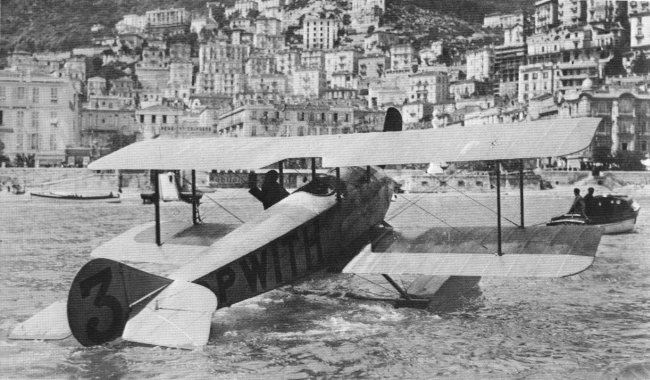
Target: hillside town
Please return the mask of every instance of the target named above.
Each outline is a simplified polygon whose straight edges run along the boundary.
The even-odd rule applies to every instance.
[[[340,134],[382,131],[386,108],[395,107],[401,111],[405,129],[458,128],[469,125],[516,122],[539,119],[590,116],[603,118],[591,148],[563,165],[576,168],[598,159],[624,157],[647,158],[650,135],[650,94],[648,90],[650,63],[645,55],[650,48],[650,1],[584,0],[541,0],[534,3],[534,13],[486,14],[480,35],[494,38],[451,36],[417,43],[389,20],[386,0],[312,1],[294,0],[237,0],[231,8],[219,2],[207,2],[201,15],[180,8],[154,9],[142,14],[127,14],[115,26],[96,24],[87,32],[95,34],[94,45],[54,52],[27,52],[17,48],[6,58],[0,76],[0,155],[5,166],[86,166],[90,161],[135,141],[156,138],[221,136],[240,137]]]

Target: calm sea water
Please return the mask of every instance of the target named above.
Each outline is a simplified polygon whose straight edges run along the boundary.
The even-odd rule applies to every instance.
[[[635,195],[642,207],[636,233],[603,237],[594,267],[580,275],[561,279],[522,279],[482,278],[477,288],[461,294],[444,306],[425,310],[397,309],[387,302],[360,300],[345,295],[350,291],[363,296],[386,296],[379,278],[326,275],[269,293],[215,313],[208,347],[193,351],[147,347],[125,342],[85,349],[72,339],[61,341],[13,341],[6,338],[13,327],[54,301],[64,299],[74,274],[88,260],[91,249],[133,226],[153,219],[153,208],[134,201],[117,204],[54,204],[18,201],[4,197],[0,202],[0,377],[13,378],[271,378],[350,377],[419,378],[443,377],[460,378],[650,378],[650,192]],[[494,215],[464,196],[407,194],[407,198],[435,215],[437,219],[416,206],[403,209],[409,204],[404,198],[393,204],[387,219],[397,228],[418,225],[488,225],[494,222]],[[570,194],[531,192],[527,198],[526,224],[539,224],[569,207]],[[259,206],[244,192],[216,193],[215,200],[244,220],[260,210]],[[203,210],[205,220],[233,223],[237,221],[210,201]],[[514,195],[504,195],[505,216],[518,222],[518,198]],[[164,216],[186,218],[191,214],[188,208],[171,207],[164,210]],[[494,195],[480,195],[475,198],[493,208]]]

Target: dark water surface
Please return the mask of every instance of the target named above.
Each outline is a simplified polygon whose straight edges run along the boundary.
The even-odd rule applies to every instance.
[[[380,282],[380,278],[323,275],[298,285],[277,290],[215,313],[208,347],[193,351],[149,347],[123,342],[86,349],[71,339],[60,341],[12,341],[6,337],[14,326],[55,301],[66,298],[69,285],[77,270],[89,259],[90,250],[131,227],[153,219],[153,208],[131,201],[120,204],[52,204],[0,199],[0,377],[13,378],[263,378],[355,377],[414,378],[448,377],[455,378],[649,378],[650,370],[650,193],[635,195],[642,207],[636,233],[603,237],[594,266],[578,276],[559,279],[522,279],[482,278],[477,288],[438,308],[424,310],[396,309],[386,302],[359,300],[344,295],[350,290],[368,296],[388,294],[369,282]],[[407,198],[436,216],[424,211],[402,199],[394,203],[387,218],[395,226],[492,225],[496,217],[464,196],[407,194]],[[538,224],[569,207],[570,197],[532,191],[527,198],[526,224]],[[259,206],[246,193],[231,191],[213,198],[244,220],[258,212]],[[203,211],[206,221],[237,222],[209,201]],[[504,195],[505,216],[518,222],[518,197]],[[169,219],[191,215],[187,207],[169,207],[162,213]],[[475,198],[493,208],[494,195],[480,195]]]

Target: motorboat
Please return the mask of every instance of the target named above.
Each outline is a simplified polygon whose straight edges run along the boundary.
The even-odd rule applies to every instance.
[[[553,218],[547,224],[548,226],[561,225],[588,225],[601,227],[603,234],[614,234],[630,232],[634,230],[635,225],[640,209],[640,205],[630,197],[625,195],[605,195],[601,196],[595,196],[586,209],[587,219],[580,214],[570,213],[564,214]]]

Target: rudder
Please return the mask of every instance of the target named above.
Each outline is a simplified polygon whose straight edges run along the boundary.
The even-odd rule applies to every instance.
[[[102,344],[113,340],[121,336],[125,326],[131,315],[137,313],[136,307],[143,301],[158,293],[170,284],[172,280],[139,270],[109,259],[100,258],[92,260],[84,265],[75,276],[68,295],[67,310],[68,324],[73,335],[83,346],[90,346]]]

